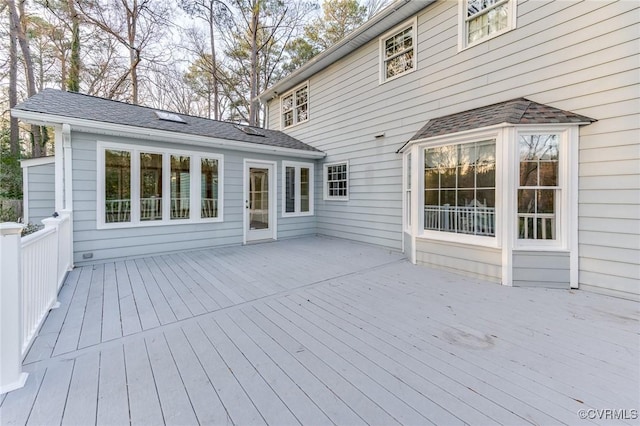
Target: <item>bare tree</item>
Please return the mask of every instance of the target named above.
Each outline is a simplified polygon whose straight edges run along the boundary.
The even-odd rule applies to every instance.
[[[127,51],[128,65],[124,71],[111,85],[106,97],[113,98],[121,90],[122,86],[128,84],[130,89],[130,101],[135,104],[140,104],[140,81],[138,73],[139,66],[143,60],[145,53],[149,53],[153,44],[159,41],[165,33],[164,28],[170,24],[170,7],[166,2],[158,0],[112,0],[91,3],[75,0],[77,9],[85,21],[95,26],[116,40]],[[146,56],[147,61],[153,61],[153,56]]]

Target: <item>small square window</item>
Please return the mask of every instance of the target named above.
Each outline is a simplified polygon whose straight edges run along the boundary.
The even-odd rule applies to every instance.
[[[348,200],[348,188],[349,184],[348,177],[348,170],[349,166],[347,162],[340,162],[342,163],[337,163],[325,165],[324,181],[325,197],[326,200]]]

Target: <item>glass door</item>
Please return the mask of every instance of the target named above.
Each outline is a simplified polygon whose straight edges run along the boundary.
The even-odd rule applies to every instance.
[[[274,186],[272,182],[274,168],[271,164],[253,163],[247,163],[246,188],[245,186],[246,230],[246,241],[252,241],[266,239],[274,239],[275,201],[275,197],[273,193]]]

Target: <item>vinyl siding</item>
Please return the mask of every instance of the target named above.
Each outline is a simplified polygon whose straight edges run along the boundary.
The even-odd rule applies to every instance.
[[[27,217],[29,222],[35,224],[40,224],[42,219],[51,217],[55,210],[55,166],[53,162],[48,164],[35,165],[27,167],[28,178],[28,184],[26,197],[28,197],[28,208]]]
[[[418,263],[468,276],[498,283],[501,283],[501,276],[502,272],[501,267],[502,262],[500,249],[447,242],[428,240],[418,238],[416,244],[416,255]]]
[[[201,151],[224,155],[224,221],[216,223],[203,223],[151,226],[115,229],[97,229],[96,212],[97,175],[96,144],[97,140],[138,145],[147,145],[157,148],[179,148],[175,145],[158,142],[148,142],[132,139],[99,136],[83,133],[72,133],[73,163],[74,249],[74,261],[76,265],[101,262],[109,260],[142,256],[160,253],[241,244],[243,236],[243,159],[278,161],[276,170],[277,178],[277,198],[278,238],[289,238],[315,234],[315,216],[281,218],[281,160],[295,161],[295,158],[277,158],[266,155],[241,154],[236,152],[223,150]],[[92,253],[93,257],[87,261],[83,259],[83,253]],[[189,146],[188,151],[199,151]]]
[[[513,257],[512,272],[512,280],[513,286],[524,287],[536,287],[570,289],[569,256],[569,252],[518,251],[514,251],[512,255]]]
[[[640,203],[637,196],[640,185],[640,142],[637,137],[640,120],[640,94],[638,1],[611,2],[600,1],[578,2],[524,1],[517,3],[517,29],[467,49],[458,52],[458,2],[440,1],[426,8],[418,16],[418,65],[416,71],[382,84],[378,81],[379,59],[377,38],[309,79],[310,121],[285,130],[291,135],[326,152],[326,162],[350,161],[350,200],[345,202],[323,201],[319,191],[317,205],[319,233],[401,248],[401,158],[394,152],[430,119],[520,97],[588,116],[599,121],[580,129],[579,200],[579,284],[593,288],[614,289],[624,295],[640,296]],[[269,126],[280,129],[280,99],[274,99],[269,106]],[[601,238],[592,239],[594,233],[600,233]]]

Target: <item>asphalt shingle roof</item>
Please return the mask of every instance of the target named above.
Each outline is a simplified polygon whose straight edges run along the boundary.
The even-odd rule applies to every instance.
[[[596,120],[570,112],[562,110],[546,105],[534,102],[524,98],[519,98],[429,120],[409,141],[449,134],[506,123],[511,124],[548,124],[559,123],[563,124],[580,123],[590,123]]]
[[[19,110],[94,121],[188,134],[263,145],[307,151],[322,152],[315,148],[300,141],[280,131],[264,129],[257,130],[265,136],[255,136],[246,133],[232,123],[181,114],[175,114],[185,121],[181,123],[159,119],[155,112],[160,110],[82,94],[52,89],[46,89],[14,107],[15,110]]]

